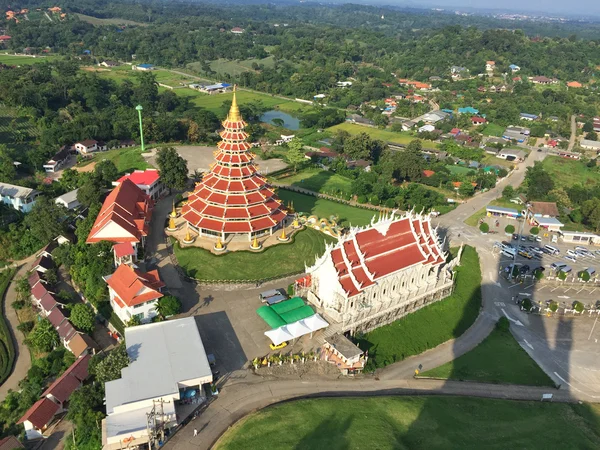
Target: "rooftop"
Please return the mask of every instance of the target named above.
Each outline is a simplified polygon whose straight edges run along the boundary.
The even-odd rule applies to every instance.
[[[105,383],[107,414],[112,414],[117,406],[142,400],[171,395],[178,395],[180,382],[202,378],[212,382],[212,373],[195,319],[189,317],[181,319],[149,324],[142,326],[125,328],[125,339],[128,354],[131,361],[128,367],[121,370],[122,378]]]
[[[528,206],[530,211],[535,215],[555,217],[559,216],[559,211],[556,202],[530,202]]]
[[[335,334],[331,336],[326,338],[324,340],[337,350],[343,357],[347,359],[351,359],[364,353],[362,350],[345,336],[340,334]]]
[[[91,357],[90,355],[86,355],[76,360],[59,378],[54,381],[42,395],[44,396],[51,395],[53,396],[62,403],[66,401],[69,397],[80,385],[88,376],[88,367]]]
[[[107,284],[124,303],[128,306],[133,306],[157,299],[164,295],[158,291],[166,285],[161,281],[157,270],[146,272],[139,271],[125,264],[121,264],[112,275],[106,277]]]
[[[24,187],[10,184],[6,183],[0,183],[0,196],[14,198],[27,198],[33,193],[38,193],[33,189]]]
[[[159,171],[155,169],[148,169],[144,170],[137,170],[132,173],[123,176],[112,184],[116,186],[122,182],[126,179],[131,180],[134,184],[139,185],[149,186],[157,182],[160,178]]]
[[[58,413],[59,405],[45,397],[36,402],[19,420],[17,424],[27,421],[31,422],[36,428],[41,429],[50,423],[55,414]]]
[[[77,189],[70,191],[56,198],[55,201],[60,200],[68,204],[73,203],[71,202],[77,201],[77,195],[78,189]]]

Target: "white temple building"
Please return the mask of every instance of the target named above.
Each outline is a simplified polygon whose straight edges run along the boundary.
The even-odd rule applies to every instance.
[[[342,332],[365,332],[394,321],[411,312],[450,295],[453,289],[453,277],[452,268],[457,264],[459,257],[447,263],[447,256],[428,216],[409,214],[399,217],[392,215],[372,222],[369,227],[352,229],[336,243],[328,245],[324,254],[307,270],[308,276],[296,283],[298,294],[305,296],[324,317],[340,324]]]

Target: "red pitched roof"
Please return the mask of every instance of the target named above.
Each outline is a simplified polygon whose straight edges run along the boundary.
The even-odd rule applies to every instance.
[[[357,295],[367,287],[374,284],[380,279],[411,266],[418,264],[428,264],[437,265],[443,263],[444,257],[429,223],[419,218],[406,217],[391,222],[378,224],[373,227],[358,231],[353,237],[338,243],[331,252],[330,256],[333,264],[338,274],[339,283],[349,297]]]
[[[113,245],[113,249],[117,258],[122,258],[123,256],[134,255],[135,251],[131,243],[124,242],[126,243],[120,243]]]
[[[39,272],[36,270],[34,270],[28,278],[29,286],[32,288],[42,281],[42,279]]]
[[[52,419],[59,409],[59,405],[45,397],[36,402],[19,420],[17,424],[27,421],[31,422],[36,428],[41,429],[50,423]]]
[[[423,170],[422,173],[424,177],[428,178],[434,175],[435,173],[435,171],[426,169],[427,170]]]
[[[471,118],[471,121],[474,123],[485,123],[487,119],[480,117],[475,116]]]
[[[132,306],[160,298],[164,295],[158,290],[166,285],[161,281],[157,270],[151,271],[146,273],[137,270],[127,265],[120,265],[107,281],[107,283],[124,304],[128,306]]]
[[[45,296],[48,292],[44,284],[45,283],[38,283],[31,288],[31,293],[34,298],[39,301],[40,300]]]
[[[150,186],[161,178],[157,169],[146,169],[145,171],[137,170],[132,173],[125,175],[118,179],[115,183],[118,184],[122,182],[126,179],[130,180],[137,185],[141,185]]]
[[[152,215],[153,202],[142,190],[131,181],[127,179],[114,188],[106,198],[87,239],[86,243],[93,243],[105,240],[113,242],[139,242],[143,236],[148,235],[148,223]],[[117,229],[110,232],[104,230],[111,225]]]
[[[69,397],[81,384],[89,376],[88,367],[91,357],[90,355],[86,355],[80,358],[79,358],[58,378],[54,381],[42,395],[45,397],[50,394],[63,404]]]

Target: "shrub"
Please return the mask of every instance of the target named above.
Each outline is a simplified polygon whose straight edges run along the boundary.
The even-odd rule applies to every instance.
[[[544,272],[540,270],[536,270],[534,273],[535,278],[538,280],[539,280],[543,279],[544,275]]]
[[[178,314],[181,310],[182,305],[180,300],[177,297],[170,295],[162,297],[158,300],[156,308],[157,312],[164,318]]]
[[[86,304],[82,303],[78,303],[73,306],[71,311],[70,320],[75,327],[83,331],[88,332],[92,332],[95,327],[95,314],[91,307]]]
[[[530,234],[534,235],[538,235],[540,230],[539,231],[539,227],[531,227],[530,230]]]
[[[559,306],[558,302],[554,301],[553,301],[549,304],[549,308],[552,312],[556,312],[557,311]]]
[[[479,228],[482,233],[488,233],[489,231],[489,226],[486,222],[480,224]]]
[[[497,322],[496,324],[496,328],[501,331],[509,331],[510,326],[510,322],[506,317],[502,316]]]
[[[16,310],[20,310],[24,308],[25,306],[25,301],[21,300],[15,300],[17,301],[12,302],[11,306]]]
[[[558,278],[563,281],[566,280],[567,276],[567,273],[561,270],[558,274]]]
[[[504,230],[506,234],[511,234],[515,232],[515,227],[512,225],[510,224],[506,226]]]
[[[579,302],[580,301],[575,301],[573,304],[573,310],[574,308],[577,312],[581,313],[584,311],[585,307],[584,307],[583,303]]]
[[[526,311],[530,311],[533,305],[530,299],[528,298],[524,298],[521,304],[522,308],[526,310]]]
[[[368,202],[367,196],[361,195],[357,197],[357,202],[363,204]]]
[[[32,321],[27,321],[19,324],[17,327],[18,330],[25,334],[27,334],[32,330],[34,326],[34,322]]]
[[[580,272],[579,272],[578,276],[582,281],[586,282],[590,280],[590,275],[588,271],[584,270]]]
[[[295,295],[294,287],[294,283],[290,283],[287,288],[287,295],[291,297]]]

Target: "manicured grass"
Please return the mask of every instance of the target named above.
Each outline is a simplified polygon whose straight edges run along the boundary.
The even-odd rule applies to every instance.
[[[379,214],[374,211],[366,209],[354,207],[332,201],[290,191],[283,189],[278,189],[278,196],[284,201],[286,205],[290,202],[293,202],[293,206],[296,211],[305,213],[309,215],[314,215],[320,218],[329,218],[333,215],[338,216],[338,223],[344,225],[363,226],[369,224],[373,216]]]
[[[9,376],[13,366],[15,354],[14,345],[7,326],[4,316],[0,316],[0,384],[2,384]],[[0,302],[4,302],[4,297],[9,284],[16,272],[16,269],[6,269],[0,272]]]
[[[228,74],[234,77],[239,75],[244,72],[259,72],[252,68],[252,64],[255,63],[264,65],[265,69],[270,69],[274,67],[275,62],[273,56],[270,56],[263,59],[252,58],[238,61],[223,59],[219,59],[211,62],[210,65],[211,69],[218,74]],[[201,63],[196,62],[187,65],[190,69],[201,72]]]
[[[486,211],[486,207],[483,207],[464,221],[465,224],[474,227],[478,226],[479,222],[480,219],[486,217],[487,213]]]
[[[354,124],[349,122],[346,122],[327,128],[327,131],[331,132],[335,132],[338,130],[343,130],[353,134],[367,133],[371,138],[394,143],[406,145],[412,141],[418,139],[416,136],[412,136],[409,132],[396,132]],[[432,141],[423,140],[424,147],[431,147],[437,145]]]
[[[600,173],[596,170],[587,167],[585,163],[579,160],[568,159],[556,156],[547,156],[542,163],[543,167],[551,176],[555,183],[556,187],[569,187],[575,184],[580,184],[587,186],[600,183]]]
[[[280,107],[288,103],[295,103],[290,101],[285,100],[266,94],[242,90],[238,90],[236,94],[237,100],[239,104],[242,104],[254,101],[261,101],[265,107],[270,108]],[[224,101],[232,99],[232,92],[212,95],[203,94],[196,91],[191,91],[197,94],[192,100],[192,103],[217,113],[222,112],[222,105]],[[179,93],[179,89],[174,92]]]
[[[468,225],[473,227],[478,226],[479,220],[486,217],[487,215],[486,207],[484,207],[465,220],[464,223]],[[502,198],[498,198],[491,201],[489,205],[493,206],[497,206],[514,209],[518,211],[522,209],[522,205],[516,204]]]
[[[30,65],[54,60],[60,57],[58,55],[38,56],[34,57],[30,56],[22,56],[7,54],[0,54],[0,63],[12,66],[19,66]]]
[[[349,198],[351,193],[351,186],[352,180],[336,173],[318,168],[306,168],[288,177],[277,179],[277,183],[295,186],[310,190],[316,192],[339,196],[342,193],[345,198]]]
[[[488,123],[481,131],[482,134],[489,136],[501,137],[503,134],[505,127],[492,123]]]
[[[497,327],[487,338],[474,349],[452,361],[431,370],[421,373],[422,376],[457,380],[470,380],[483,382],[555,387],[553,382],[517,342],[510,331],[501,329]]]
[[[172,244],[179,264],[190,277],[205,280],[246,280],[250,281],[277,278],[304,271],[306,265],[313,264],[316,256],[324,252],[326,242],[333,242],[334,239],[318,231],[311,229],[307,229],[295,235],[294,243],[283,244],[268,248],[262,252],[241,251],[220,255],[215,255],[206,250],[198,248],[182,248],[176,243]]]
[[[474,169],[458,165],[446,165],[445,167],[452,173],[450,174],[466,175],[472,172],[476,172],[476,169]]]
[[[457,337],[464,333],[472,324],[478,316],[481,304],[481,273],[477,251],[473,247],[465,246],[461,262],[455,273],[455,288],[453,294],[445,299],[425,307],[390,324],[374,330],[358,338],[360,349],[369,350],[369,359],[367,367],[371,369],[383,367],[435,347],[444,342]]]
[[[417,397],[392,397],[307,399],[278,404],[247,416],[227,431],[214,447],[218,450],[281,450],[285,449],[308,450],[317,449],[340,450],[462,449],[551,449],[555,448],[592,449],[600,446],[600,410],[596,404],[566,404],[435,396]]]
[[[144,170],[150,166],[141,155],[142,152],[140,147],[130,147],[132,148],[116,149],[105,152],[100,152],[95,154],[91,161],[99,162],[103,160],[109,160],[113,162],[120,173],[129,172],[135,170]],[[81,165],[86,165],[90,163],[90,160],[84,160]]]

